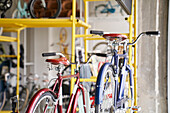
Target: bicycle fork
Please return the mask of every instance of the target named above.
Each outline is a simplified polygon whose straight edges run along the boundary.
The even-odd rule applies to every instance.
[[[73,91],[71,95],[71,97],[68,108],[67,107],[67,112],[65,113],[69,113],[71,108],[71,103],[73,106],[72,107],[72,111],[70,112],[75,113],[76,113],[76,108],[78,103],[76,102],[78,102],[78,98],[80,94],[81,90],[82,91],[83,97],[83,102],[84,112],[86,113],[85,97],[85,95],[84,91],[83,86],[79,84],[79,79],[77,79],[75,84],[74,87]]]

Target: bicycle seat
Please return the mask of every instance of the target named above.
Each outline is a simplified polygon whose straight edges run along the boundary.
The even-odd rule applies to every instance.
[[[104,34],[103,37],[108,40],[112,41],[115,40],[119,40],[120,43],[122,41],[128,38],[127,37],[126,35],[118,34]]]
[[[52,63],[54,65],[62,64],[66,66],[70,65],[69,64],[69,63],[66,57],[60,57],[62,58],[52,59],[46,59],[46,62]]]

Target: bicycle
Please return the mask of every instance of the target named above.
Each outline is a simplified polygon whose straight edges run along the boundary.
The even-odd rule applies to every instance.
[[[11,0],[1,0],[0,3],[0,8],[1,14],[1,18],[4,18],[5,16],[5,12],[10,9],[13,3],[13,1]]]
[[[59,15],[61,11],[61,6],[62,8],[61,4],[61,0],[31,0],[28,7],[29,7],[29,10],[31,17],[36,18],[56,18],[58,15],[59,17]]]
[[[130,113],[134,111],[140,110],[140,108],[136,106],[134,106],[134,83],[133,78],[132,71],[131,67],[127,64],[128,58],[127,47],[130,45],[134,45],[142,35],[157,35],[161,34],[157,31],[150,31],[141,33],[137,38],[137,39],[130,43],[127,42],[127,37],[126,35],[116,34],[106,34],[105,35],[103,31],[91,31],[91,34],[97,34],[102,36],[106,39],[110,41],[109,43],[112,47],[112,48],[109,54],[104,54],[103,52],[103,57],[106,57],[111,56],[112,58],[110,62],[104,63],[100,70],[98,75],[96,84],[95,101],[95,113],[100,113],[105,112],[114,113],[118,111],[122,111],[127,112],[125,111],[130,110]],[[118,47],[119,45],[123,45],[123,54],[118,54]]]
[[[113,13],[111,14],[115,13],[116,9],[116,7],[119,7],[119,5],[112,5],[110,0],[109,2],[108,0],[107,4],[100,4],[96,6],[95,7],[95,16],[98,17],[104,17],[108,16],[109,13]],[[122,9],[120,9],[120,12],[123,16],[122,12]]]
[[[28,5],[27,4],[28,0],[24,0],[24,3],[22,8],[21,2],[22,1],[18,0],[17,7],[12,14],[12,18],[28,18],[30,15],[28,11]]]
[[[83,106],[79,106],[79,110],[81,110],[83,109],[85,113],[86,113],[85,100],[84,88],[83,87],[80,83],[79,73],[76,71],[74,75],[72,75],[62,76],[62,70],[65,68],[62,66],[68,66],[70,63],[62,53],[43,53],[43,56],[54,56],[58,55],[62,57],[61,58],[55,59],[46,59],[46,62],[48,62],[53,65],[56,65],[55,69],[59,72],[57,72],[57,77],[51,80],[50,82],[54,80],[55,80],[55,83],[51,90],[51,88],[44,88],[38,91],[33,97],[30,102],[28,107],[26,111],[26,113],[29,113],[52,112],[52,111],[56,113],[56,112],[60,112],[61,113],[66,109],[66,113],[69,113],[71,109],[71,113],[76,113],[77,108],[78,104],[78,99],[81,92],[82,92],[82,94]],[[72,78],[73,76],[74,78],[75,76],[76,80],[73,91],[70,97],[69,105],[68,105],[67,109],[62,107],[62,99],[64,98],[62,92],[62,88],[63,80]],[[57,92],[55,92],[55,89],[57,89]],[[55,87],[58,85],[60,87]]]
[[[9,100],[16,95],[16,75],[11,73],[10,72],[10,67],[12,67],[12,64],[10,60],[6,60],[2,62],[0,66],[0,74],[1,72],[0,81],[0,111],[4,108],[6,104],[10,102]],[[28,89],[21,85],[19,87],[19,94],[20,94],[19,98],[19,102],[20,104],[18,110],[21,111],[26,105],[28,98],[28,93],[29,93]]]

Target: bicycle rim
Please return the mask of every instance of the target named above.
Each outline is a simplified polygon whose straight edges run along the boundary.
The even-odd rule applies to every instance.
[[[61,8],[61,0],[45,0],[46,5],[44,8],[42,0],[33,0],[30,2],[29,9],[29,10],[31,17],[36,18],[55,18],[60,14]]]
[[[52,100],[55,98],[54,95],[53,96],[50,92],[46,92],[41,96],[40,97],[37,102],[33,109],[33,113],[53,113],[55,109],[55,104],[53,103],[56,103]],[[46,108],[46,112],[44,112],[45,110]],[[58,113],[58,111],[55,112]]]
[[[19,11],[17,10],[19,9],[15,9],[13,13],[12,14],[12,18],[21,18],[21,15]]]
[[[5,92],[0,92],[0,112],[2,110],[5,104],[6,96],[6,92],[4,91]]]
[[[111,51],[111,46],[108,46],[108,42],[101,42],[97,43],[94,47],[93,45],[93,51],[104,53],[109,53],[107,52]]]
[[[103,90],[102,97],[101,96],[102,100],[102,104],[101,102],[100,104],[95,106],[95,113],[114,113],[113,106],[114,99],[115,83],[113,77],[113,71],[111,67],[109,67],[106,71],[104,77],[105,75],[105,78]]]

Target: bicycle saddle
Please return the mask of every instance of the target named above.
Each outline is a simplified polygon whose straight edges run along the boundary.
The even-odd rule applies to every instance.
[[[108,40],[112,41],[117,40],[119,40],[120,43],[122,41],[128,38],[127,37],[126,35],[118,34],[104,34],[103,37]]]
[[[54,65],[62,64],[66,66],[70,65],[69,64],[69,63],[66,57],[60,57],[62,58],[52,59],[46,59],[46,62],[48,62]]]

